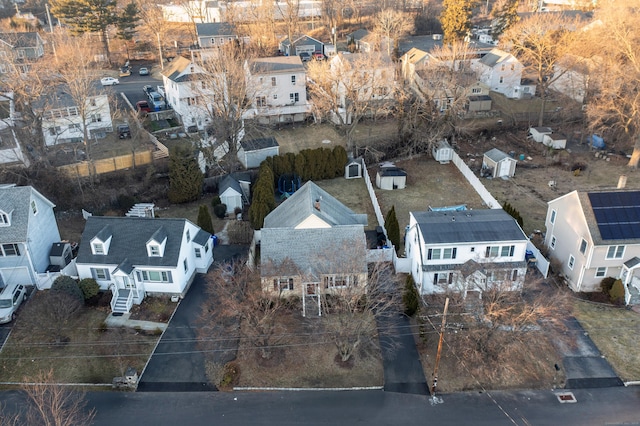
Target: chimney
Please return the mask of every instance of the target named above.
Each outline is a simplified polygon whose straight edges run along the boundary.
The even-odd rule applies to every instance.
[[[621,175],[618,182],[617,189],[622,189],[626,187],[627,177],[626,175]]]
[[[320,201],[321,201],[320,199],[316,199],[314,204],[314,208],[319,211],[321,210],[321,205]]]

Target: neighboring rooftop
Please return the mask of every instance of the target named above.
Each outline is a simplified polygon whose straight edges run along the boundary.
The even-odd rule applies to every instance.
[[[284,72],[298,72],[296,71],[304,72],[305,69],[299,56],[295,55],[293,56],[280,56],[254,59],[249,62],[249,69],[252,74],[264,74]]]
[[[247,140],[242,140],[241,145],[245,152],[250,151],[254,151],[280,146],[275,138],[276,137],[266,137],[264,138],[259,138]]]
[[[590,206],[594,216],[600,235],[603,240],[625,240],[640,239],[640,191],[612,191],[610,192],[591,192],[587,193],[590,202]]]

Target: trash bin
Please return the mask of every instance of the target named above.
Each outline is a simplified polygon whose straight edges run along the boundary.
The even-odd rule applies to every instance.
[[[216,247],[218,244],[218,239],[217,235],[212,235],[211,238],[213,242],[213,247]]]

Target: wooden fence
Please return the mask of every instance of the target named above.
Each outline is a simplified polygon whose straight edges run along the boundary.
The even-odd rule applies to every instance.
[[[58,169],[73,178],[78,177],[87,177],[91,175],[96,175],[103,174],[134,167],[151,163],[154,158],[152,151],[146,150],[134,154],[130,154],[92,161],[84,161],[73,164],[58,167]]]

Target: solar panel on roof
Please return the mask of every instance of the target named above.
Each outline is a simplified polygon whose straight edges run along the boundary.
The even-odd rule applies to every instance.
[[[614,192],[588,193],[589,198],[601,237],[606,240],[636,239],[640,238],[640,191],[626,191],[624,192]]]

